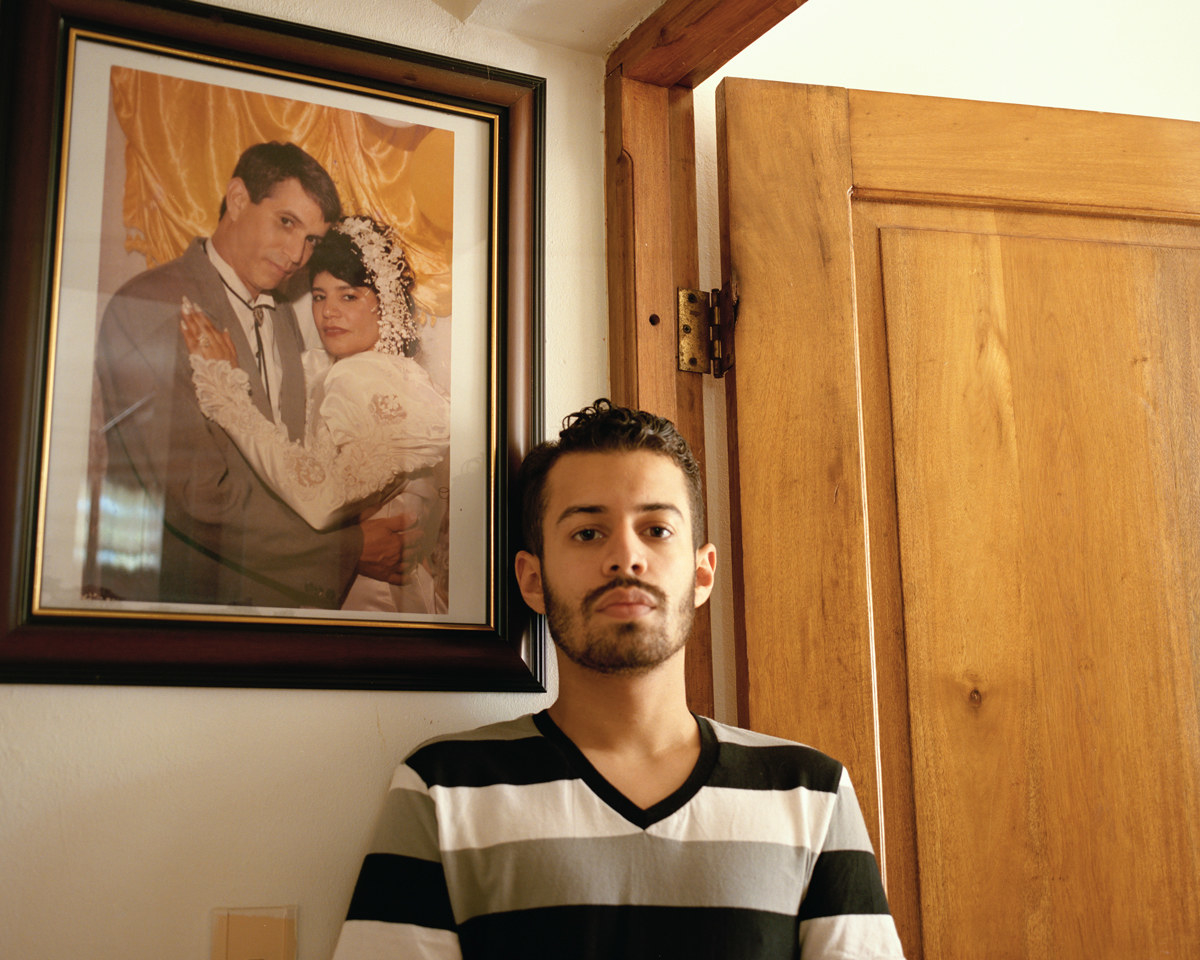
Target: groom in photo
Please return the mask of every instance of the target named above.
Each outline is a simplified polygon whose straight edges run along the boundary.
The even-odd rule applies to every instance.
[[[230,332],[257,408],[299,441],[305,428],[305,388],[301,362],[302,338],[292,306],[276,297],[277,290],[306,264],[317,242],[342,214],[333,180],[318,162],[294,144],[272,142],[253,145],[241,155],[221,202],[219,222],[211,237],[194,239],[180,258],[136,276],[117,291],[105,311],[97,340],[96,371],[98,413],[90,473],[104,477],[82,587],[85,596],[124,600],[257,606],[337,608],[355,572],[391,582],[403,582],[400,566],[420,534],[408,530],[411,517],[371,520],[326,532],[313,530],[263,484],[225,433],[201,414],[193,387],[189,359],[180,328],[180,306],[185,297],[203,309],[219,329]]]

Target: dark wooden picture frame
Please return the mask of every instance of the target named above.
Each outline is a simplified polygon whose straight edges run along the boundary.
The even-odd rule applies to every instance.
[[[0,220],[4,227],[0,280],[7,308],[2,319],[6,348],[0,359],[0,542],[6,546],[6,570],[0,583],[0,681],[392,689],[541,690],[544,679],[545,644],[541,620],[530,616],[512,582],[510,567],[515,535],[509,493],[513,472],[527,448],[541,435],[542,230],[545,82],[539,78],[189,2],[146,4],[129,0],[4,0],[0,9],[2,186]],[[490,405],[488,599],[484,624],[387,624],[296,618],[54,615],[36,611],[32,604],[47,413],[46,391],[52,345],[51,315],[56,283],[67,39],[72,30],[84,30],[272,70],[320,84],[338,84],[383,97],[405,95],[481,111],[495,122],[494,255]]]

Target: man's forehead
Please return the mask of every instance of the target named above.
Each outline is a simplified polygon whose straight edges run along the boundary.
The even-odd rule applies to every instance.
[[[285,207],[295,215],[309,222],[310,225],[321,225],[328,226],[318,200],[309,194],[297,177],[287,177],[271,185],[267,190],[260,202],[271,201],[274,206]]]
[[[574,506],[673,507],[686,516],[688,497],[685,477],[678,465],[667,455],[645,450],[571,452],[562,455],[551,468],[547,476],[545,497],[549,520],[557,520],[560,510]]]

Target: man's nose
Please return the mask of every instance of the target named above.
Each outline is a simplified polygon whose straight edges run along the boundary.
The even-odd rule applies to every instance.
[[[613,530],[607,541],[608,547],[604,560],[606,572],[611,575],[618,574],[622,575],[639,576],[646,571],[646,553],[641,539],[633,528]]]
[[[307,235],[294,234],[287,237],[285,244],[285,252],[291,264],[298,266],[302,265],[305,260],[310,249]]]

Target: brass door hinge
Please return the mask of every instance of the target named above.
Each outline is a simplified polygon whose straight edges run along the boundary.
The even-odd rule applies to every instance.
[[[728,284],[719,289],[708,292],[684,288],[678,288],[677,315],[678,370],[710,374],[719,379],[733,366],[733,329],[736,321],[737,297]]]

